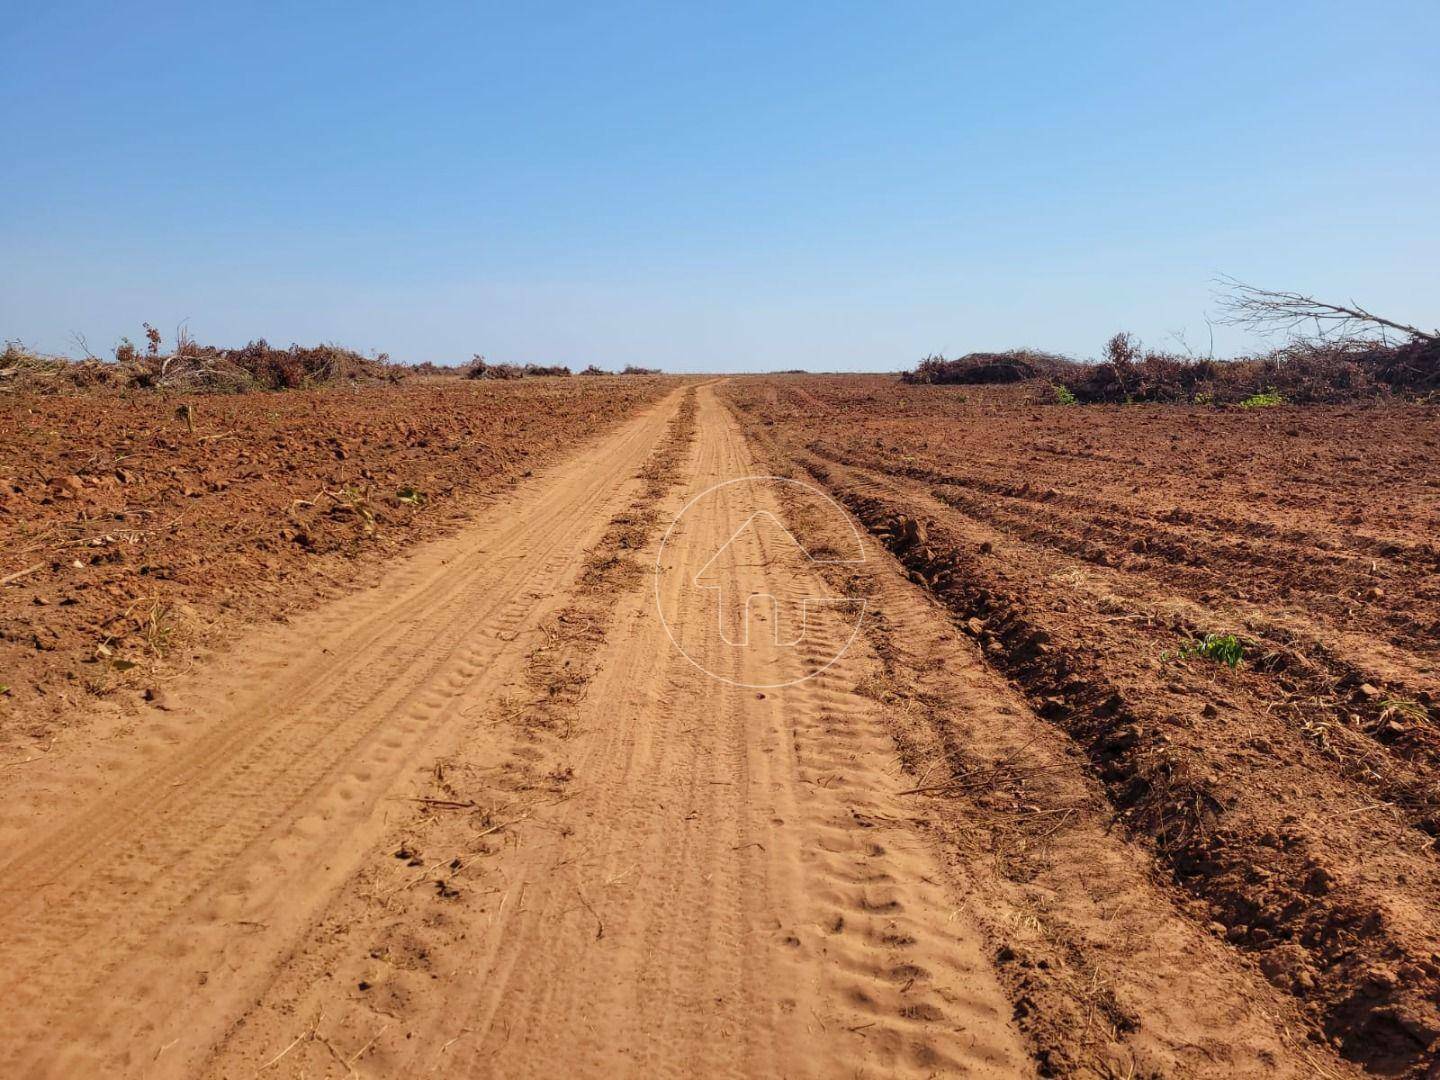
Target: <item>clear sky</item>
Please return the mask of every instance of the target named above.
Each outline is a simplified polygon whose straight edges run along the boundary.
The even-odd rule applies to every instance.
[[[406,360],[639,363],[677,370],[900,369],[926,354],[1026,345],[1090,356],[1118,328],[1160,345],[1180,329],[1203,351],[1215,273],[1362,302],[1407,322],[1440,321],[1440,3],[821,3],[19,4],[0,11],[0,123],[6,154],[0,177],[0,336],[73,354],[72,331],[103,353],[149,320],[169,336],[182,319],[206,343],[336,341]],[[1220,331],[1222,352],[1249,344],[1233,330]]]

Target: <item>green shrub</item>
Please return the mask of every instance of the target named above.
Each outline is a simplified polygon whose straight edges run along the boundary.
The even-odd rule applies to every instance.
[[[1181,650],[1183,656],[1197,655],[1219,663],[1223,663],[1232,668],[1238,668],[1243,660],[1244,642],[1234,634],[1219,635],[1207,632],[1204,637]]]
[[[1242,408],[1261,408],[1278,406],[1286,404],[1285,398],[1273,389],[1253,395],[1240,403]]]

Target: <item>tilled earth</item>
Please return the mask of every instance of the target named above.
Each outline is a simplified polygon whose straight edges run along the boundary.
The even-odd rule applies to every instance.
[[[655,377],[481,383],[458,380],[416,380],[403,386],[226,395],[129,394],[58,397],[0,396],[0,580],[0,651],[0,753],[23,754],[45,745],[62,713],[105,700],[119,705],[143,695],[164,702],[164,678],[199,647],[256,618],[280,617],[351,586],[402,548],[446,531],[559,451],[568,451],[672,388],[675,381]]]
[[[948,609],[958,628],[1081,758],[1126,836],[1186,917],[1294,1000],[1310,1037],[1377,1075],[1432,1076],[1440,1047],[1440,788],[1435,767],[1440,756],[1440,469],[1440,411],[1432,406],[1240,409],[1048,406],[1031,390],[904,386],[876,376],[736,379],[723,388],[749,436],[770,448],[772,461],[824,486]],[[1206,635],[1237,635],[1245,653],[1235,669],[1196,651]],[[957,798],[977,787],[961,761],[954,776],[929,778],[932,794]],[[1046,840],[1063,849],[1068,815]]]
[[[696,381],[582,380],[194,398],[7,399],[3,674],[0,836],[5,1067],[34,1077],[795,1076],[1433,1078],[1440,1043],[1436,753],[1434,409],[1213,411],[1046,406],[1040,390],[903,387],[886,378],[805,376]],[[1207,635],[1234,635],[1243,654],[1234,668],[1196,649]]]

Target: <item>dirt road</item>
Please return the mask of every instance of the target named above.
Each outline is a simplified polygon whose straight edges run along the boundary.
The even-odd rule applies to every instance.
[[[826,643],[848,640],[850,606],[827,607],[798,647],[761,634],[743,648],[712,632],[717,595],[784,597],[836,588],[797,547],[744,527],[759,513],[785,520],[784,492],[762,481],[732,483],[680,513],[711,486],[766,471],[709,385],[676,393],[575,459],[536,476],[486,518],[398,563],[380,586],[253,636],[216,663],[174,682],[169,707],[102,741],[13,771],[0,822],[4,890],[0,1072],[8,1076],[888,1076],[1057,1074],[1023,1016],[1041,1000],[1043,971],[1030,998],[995,936],[1034,917],[991,890],[906,791],[924,785],[915,755],[897,752],[895,710],[915,708],[873,689],[899,662],[868,632],[835,659]],[[1294,1051],[1263,984],[1207,948],[1098,829],[1081,868],[1090,900],[1119,880],[1171,967],[1144,976],[1154,1000],[1117,1015],[1086,1016],[1122,1076],[1140,1058],[1175,1075],[1315,1074],[1315,1061]],[[964,650],[878,551],[868,549],[877,605],[940,650]],[[1016,700],[960,652],[936,678],[1003,728]],[[1121,908],[1087,916],[1076,901],[1066,913],[1093,921],[1098,950]],[[1123,949],[1105,961],[1124,973]],[[702,569],[720,585],[696,588]]]

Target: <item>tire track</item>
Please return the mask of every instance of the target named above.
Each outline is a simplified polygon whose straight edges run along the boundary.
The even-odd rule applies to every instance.
[[[519,661],[525,648],[519,632],[535,626],[555,586],[574,578],[587,545],[602,529],[627,477],[646,456],[677,406],[678,393],[584,457],[554,470],[517,499],[508,518],[488,519],[413,556],[380,588],[342,601],[259,643],[252,658],[237,650],[231,673],[202,677],[183,689],[181,719],[197,730],[177,737],[177,745],[14,851],[2,868],[11,901],[4,916],[8,961],[0,982],[18,1020],[0,1035],[0,1054],[25,1076],[184,1072],[183,1064],[230,1015],[265,962],[300,932],[364,851],[388,793],[403,785],[423,747],[492,693],[496,676]]]
[[[414,844],[441,861],[464,850],[451,897],[418,888],[352,933],[353,908],[335,913],[335,933],[293,964],[209,1067],[213,1076],[245,1075],[316,1025],[345,1061],[363,1050],[357,1069],[370,1075],[739,1077],[928,1076],[947,1071],[1006,1076],[1030,1075],[1030,1062],[1009,1019],[1010,1006],[923,838],[914,834],[893,794],[900,785],[876,705],[853,691],[876,660],[860,652],[807,682],[764,692],[708,678],[670,645],[647,580],[617,596],[573,723],[536,731],[524,717],[478,716],[487,733],[445,757],[448,797],[484,808],[420,827]],[[697,439],[662,510],[670,516],[711,484],[755,471],[747,446],[709,388],[700,388]],[[756,509],[777,506],[767,485],[734,485],[687,523],[691,555],[721,546]],[[803,647],[787,655],[733,648],[698,640],[701,662],[741,684],[768,673],[797,679],[816,663]],[[809,570],[793,553],[760,545],[725,569],[737,589],[783,595]],[[685,561],[658,573],[659,600],[697,617],[710,616],[713,600],[688,583],[699,566]],[[283,1062],[293,1075],[335,1071],[326,1046],[303,1040]],[[481,855],[484,821],[518,821]],[[367,889],[381,894],[402,870],[378,865]],[[525,748],[524,770],[500,770]],[[639,556],[653,559],[657,535]]]

